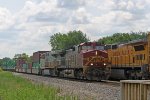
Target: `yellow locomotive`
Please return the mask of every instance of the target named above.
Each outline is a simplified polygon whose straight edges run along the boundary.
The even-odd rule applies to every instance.
[[[111,76],[112,78],[125,79],[149,79],[150,77],[150,34],[149,32],[146,39],[143,39],[131,41],[128,43],[116,45],[107,45],[106,47],[108,54],[109,59],[111,63]]]

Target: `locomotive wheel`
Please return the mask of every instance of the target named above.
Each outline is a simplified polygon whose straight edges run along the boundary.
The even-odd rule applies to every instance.
[[[64,77],[64,75],[63,71],[59,71],[59,77]]]
[[[38,73],[38,75],[43,75],[41,76],[45,75],[42,73],[44,73],[42,69],[40,69]]]
[[[41,75],[44,76],[44,70],[41,70]]]
[[[95,75],[95,80],[98,81],[98,82],[102,80],[102,76],[99,70],[95,70],[96,76]],[[93,77],[94,77],[94,76],[93,75]]]
[[[126,74],[125,74],[127,79],[131,80],[135,80],[142,79],[142,75],[139,74],[141,74],[140,71],[129,70],[131,71],[127,71]]]
[[[127,79],[131,80],[135,79],[136,75],[135,77],[136,74],[132,71],[129,71],[127,77]]]
[[[101,77],[97,77],[96,80],[96,81],[100,82],[102,80]]]
[[[74,77],[78,79],[84,79],[82,70],[81,69],[79,70],[74,70]]]
[[[77,73],[77,79],[83,79],[83,75],[81,70],[80,69]]]
[[[91,81],[92,80],[101,81],[102,77],[101,72],[100,74],[100,70],[95,70],[97,69],[90,68],[87,73],[86,78],[86,79]]]
[[[92,69],[89,68],[86,74],[86,79],[90,81],[94,78],[93,77]]]
[[[91,75],[87,75],[87,78],[86,76],[87,80],[91,81],[93,79]]]

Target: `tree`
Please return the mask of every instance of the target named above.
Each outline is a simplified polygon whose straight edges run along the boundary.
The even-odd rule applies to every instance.
[[[15,60],[7,57],[6,57],[2,59],[2,67],[7,69],[8,68],[14,68],[15,66]]]
[[[134,40],[146,38],[147,34],[146,32],[132,32],[130,33],[116,33],[111,36],[104,37],[98,40],[98,42],[102,43],[103,44],[107,44],[120,43],[124,43]]]
[[[84,33],[80,31],[77,31],[73,30],[75,31],[70,31],[67,33],[57,33],[51,36],[50,39],[49,44],[52,46],[52,50],[56,50],[67,49],[75,45],[77,45],[83,42],[85,42],[89,41],[89,40],[86,35],[85,33],[84,35]]]
[[[26,62],[30,63],[31,62],[31,58],[29,57],[30,56],[25,53],[21,53],[23,54],[15,54],[14,58],[13,59],[15,60],[19,58],[23,58]]]

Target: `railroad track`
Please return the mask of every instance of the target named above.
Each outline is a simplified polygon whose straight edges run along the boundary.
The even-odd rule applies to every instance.
[[[31,75],[45,77],[49,78],[60,79],[70,81],[75,81],[79,82],[88,83],[101,84],[105,84],[109,85],[116,86],[120,85],[120,81],[118,80],[104,80],[98,81],[94,80],[80,79],[73,78],[63,77],[52,76],[46,75],[43,76],[34,74],[26,73],[21,73],[24,74]],[[19,72],[15,72],[13,73],[17,73]]]
[[[102,80],[102,82],[110,85],[116,86],[120,86],[120,81],[107,80]]]

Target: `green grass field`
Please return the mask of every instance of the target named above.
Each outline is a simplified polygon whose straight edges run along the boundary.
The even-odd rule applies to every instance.
[[[0,100],[77,100],[77,97],[70,96],[66,96],[62,97],[57,95],[60,91],[61,90],[53,87],[47,86],[40,84],[34,84],[29,81],[18,76],[14,76],[12,73],[8,72],[0,72]]]

